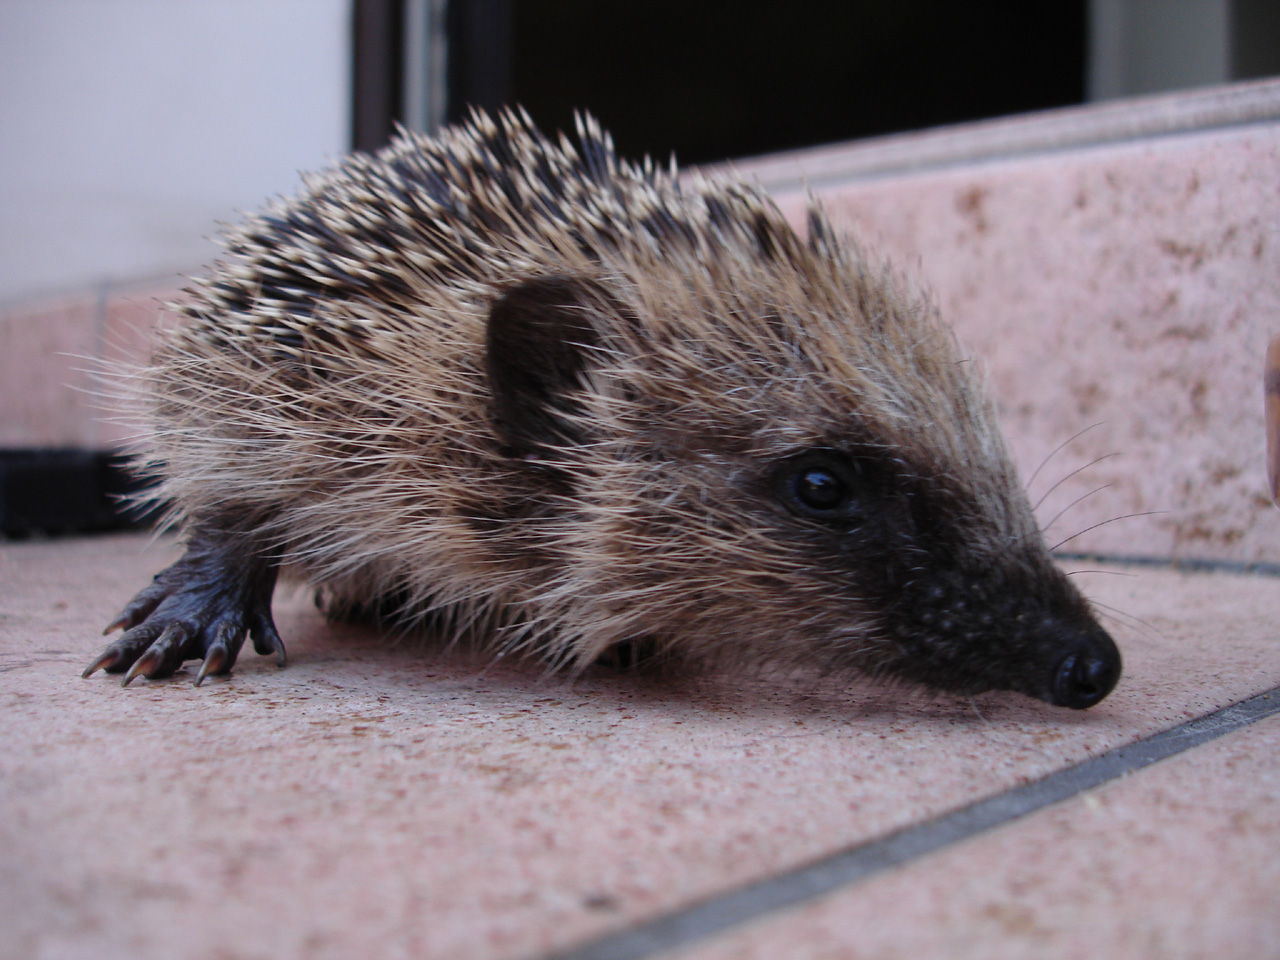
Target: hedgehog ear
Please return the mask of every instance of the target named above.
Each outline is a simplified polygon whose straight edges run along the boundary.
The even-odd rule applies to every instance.
[[[581,408],[570,395],[583,387],[588,355],[600,340],[590,318],[599,311],[603,293],[590,282],[563,277],[545,277],[529,280],[508,289],[490,308],[486,336],[486,371],[492,397],[492,416],[499,439],[515,455],[530,455],[550,446],[585,442],[580,426],[574,425],[570,416]]]

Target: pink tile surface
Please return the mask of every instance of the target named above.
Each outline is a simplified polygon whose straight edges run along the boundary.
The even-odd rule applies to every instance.
[[[964,701],[837,678],[701,675],[647,679],[593,671],[573,684],[527,665],[490,666],[364,630],[326,626],[302,593],[278,597],[277,616],[293,660],[284,672],[249,653],[230,681],[119,684],[77,674],[98,648],[97,628],[174,553],[129,536],[0,545],[0,850],[0,958],[537,957],[937,815],[1280,683],[1275,621],[1280,580],[1157,570],[1080,574],[1085,589],[1110,615],[1126,658],[1126,678],[1104,705],[1080,715],[1004,694]],[[922,274],[976,353],[988,359],[1009,432],[1027,472],[1078,430],[1098,424],[1050,461],[1034,486],[1045,519],[1102,485],[1051,527],[1063,536],[1122,513],[1162,512],[1100,528],[1070,546],[1122,552],[1280,560],[1277,516],[1264,500],[1259,365],[1279,315],[1280,125],[1261,124],[852,183],[824,182],[834,215]],[[1275,850],[1276,723],[1266,724],[815,905],[700,947],[709,956],[1256,956],[1280,953],[1270,916],[1276,873],[1252,853]],[[75,356],[141,358],[157,299],[148,292],[81,299],[0,315],[0,445],[105,445],[129,436],[134,427],[94,424]],[[1071,470],[1116,451],[1075,478]]]
[[[1054,527],[1063,537],[1122,514],[1156,513],[1110,524],[1072,541],[1072,549],[1252,560],[1280,560],[1280,516],[1266,497],[1261,370],[1267,341],[1280,330],[1280,180],[1280,124],[1273,123],[1096,147],[821,187],[832,218],[920,275],[933,290],[944,315],[989,369],[1007,433],[1026,475],[1076,432],[1092,427],[1042,472],[1033,495],[1096,458],[1109,457],[1063,483],[1043,505],[1044,520],[1096,488]],[[805,198],[793,192],[779,200],[799,223]],[[838,169],[834,150],[827,150],[826,174]]]
[[[948,319],[989,369],[1015,453],[1029,476],[1059,444],[1086,430],[1040,472],[1032,496],[1047,494],[1040,513],[1057,541],[1103,523],[1069,543],[1071,549],[1280,562],[1280,516],[1265,496],[1260,370],[1266,343],[1280,328],[1280,248],[1273,225],[1280,221],[1280,123],[1255,124],[979,162],[914,174],[840,181],[840,147],[822,149],[818,188],[837,220],[930,285]],[[139,360],[158,305],[172,289],[116,293],[0,315],[0,444],[110,446],[140,433],[136,419],[101,423],[81,362],[67,356]],[[800,169],[814,158],[806,152],[739,165],[742,173],[779,176],[791,161]],[[999,122],[1003,137],[1054,119],[1048,115]],[[924,155],[939,133],[888,140]],[[799,220],[803,198],[793,190],[778,199]],[[876,143],[844,147],[852,165]],[[966,128],[955,128],[942,138],[962,147]],[[977,141],[989,125],[976,125],[969,134]],[[1082,123],[1092,114],[1066,111]]]
[[[97,354],[96,301],[91,295],[29,309],[14,309],[0,313],[0,447],[42,446],[97,446],[97,427],[87,410],[91,379],[85,372]]]
[[[300,593],[277,600],[277,618],[293,659],[285,671],[249,653],[233,677],[193,689],[186,678],[121,688],[113,677],[77,677],[100,643],[97,628],[174,553],[135,535],[0,545],[0,694],[6,729],[0,753],[0,957],[533,957],[797,865],[966,803],[1280,683],[1280,647],[1274,639],[1280,580],[1142,570],[1138,576],[1081,575],[1090,595],[1145,625],[1117,628],[1128,672],[1114,696],[1086,714],[1064,711],[1011,695],[987,695],[970,702],[851,680],[705,674],[665,679],[592,673],[572,684],[524,664],[489,667],[366,631],[326,626]]]
[[[691,960],[773,960],[778,957],[877,960],[1040,958],[1135,960],[1150,958],[1250,959],[1280,956],[1280,741],[1280,719],[1272,718],[1010,825],[794,911],[750,925],[720,939],[671,955]]]
[[[139,435],[142,429],[133,404],[120,400],[129,387],[127,379],[107,370],[140,365],[149,353],[150,336],[162,312],[161,302],[175,298],[177,291],[171,287],[151,286],[140,288],[112,288],[42,304],[14,306],[0,311],[0,447],[77,447],[96,449],[117,446]]]

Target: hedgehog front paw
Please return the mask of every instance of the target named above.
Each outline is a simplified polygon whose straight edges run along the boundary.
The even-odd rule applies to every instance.
[[[247,634],[253,639],[255,651],[263,655],[276,654],[280,667],[285,665],[285,649],[271,615],[271,600],[278,572],[274,563],[244,556],[237,550],[210,538],[194,538],[182,558],[156,576],[153,583],[138,593],[103,632],[125,629],[82,673],[85,678],[101,668],[110,673],[126,672],[124,686],[140,675],[152,680],[170,676],[188,659],[203,660],[194,682],[198,687],[209,674],[229,674]]]

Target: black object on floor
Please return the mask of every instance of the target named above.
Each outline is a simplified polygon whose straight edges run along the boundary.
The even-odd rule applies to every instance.
[[[102,531],[147,525],[155,519],[156,508],[140,508],[125,499],[144,490],[147,484],[127,469],[128,457],[116,452],[75,449],[0,449],[0,535],[11,537]]]

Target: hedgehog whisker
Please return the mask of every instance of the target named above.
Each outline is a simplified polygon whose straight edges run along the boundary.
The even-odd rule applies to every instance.
[[[1041,462],[1024,485],[1024,489],[1029,492],[1032,485],[1042,470],[1055,455],[1086,433],[1106,423],[1106,421],[1099,421],[1084,428],[1062,442],[1043,458]]]
[[[1106,483],[1094,488],[1086,493],[1080,496],[1062,508],[1047,524],[1042,527],[1042,532],[1045,533],[1067,512],[1072,508],[1090,497],[1102,491],[1111,487],[1113,483]]]
[[[1098,568],[1091,568],[1089,569],[1084,569],[1068,571],[1064,572],[1066,576],[1073,576],[1087,574],[1095,574],[1110,575],[1131,578],[1138,578],[1137,574]]]
[[[1091,605],[1101,610],[1107,618],[1135,629],[1140,626],[1148,636],[1163,636],[1162,632],[1148,621],[1113,606],[1108,605],[1096,600],[1090,600]]]
[[[1091,525],[1060,541],[1049,548],[1051,552],[1058,550],[1065,544],[1085,534],[1108,524],[1122,520],[1148,516],[1155,516],[1166,515],[1168,511],[1160,510],[1156,511],[1141,511],[1110,518]]]
[[[1033,512],[1038,511],[1040,507],[1050,495],[1064,483],[1077,475],[1093,466],[1106,460],[1120,455],[1119,452],[1113,452],[1098,457],[1064,476],[1051,486],[1036,502],[1032,508]]]

